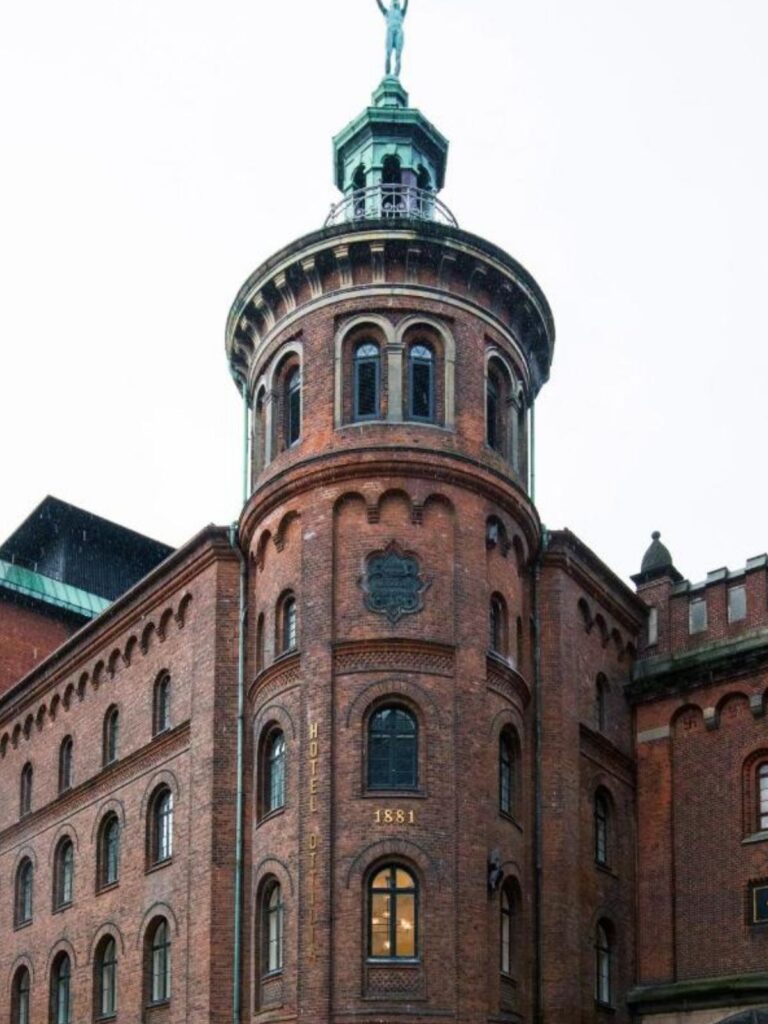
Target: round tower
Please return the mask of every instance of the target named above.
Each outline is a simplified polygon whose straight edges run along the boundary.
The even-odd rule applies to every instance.
[[[495,245],[462,229],[440,198],[449,144],[409,100],[398,79],[386,78],[373,95],[372,104],[334,139],[334,175],[342,197],[322,227],[278,251],[246,280],[232,307],[225,338],[232,371],[247,395],[252,414],[251,493],[240,518],[240,543],[248,560],[247,701],[249,761],[246,822],[246,1006],[257,1018],[322,1023],[355,1019],[397,1022],[529,1020],[532,1001],[532,686],[530,561],[539,547],[541,527],[530,493],[533,403],[551,367],[555,331],[547,300],[527,270]]]

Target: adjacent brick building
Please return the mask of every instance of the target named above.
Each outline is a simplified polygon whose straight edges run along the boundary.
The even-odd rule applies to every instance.
[[[242,515],[233,529],[209,527],[176,552],[49,499],[0,552],[0,1003],[12,1024],[78,1024],[89,1021],[433,1024],[438,1021],[576,1024],[758,1021],[768,995],[763,964],[768,875],[759,853],[768,833],[768,744],[764,739],[766,560],[753,560],[742,575],[714,574],[702,588],[684,583],[657,537],[632,591],[571,532],[543,530],[531,493],[535,399],[550,373],[555,331],[547,300],[529,273],[498,247],[459,228],[437,196],[444,179],[448,143],[409,102],[397,79],[385,79],[365,112],[335,139],[337,183],[345,196],[324,227],[271,256],[240,289],[227,324],[227,354],[249,421],[249,478]]]

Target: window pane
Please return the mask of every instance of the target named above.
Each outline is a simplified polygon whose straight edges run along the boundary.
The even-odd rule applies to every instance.
[[[373,346],[365,345],[358,353],[356,363],[356,379],[355,383],[356,391],[356,406],[355,415],[359,418],[377,416],[379,411],[378,388],[379,369],[378,350]],[[360,359],[361,352],[374,348],[374,358]]]
[[[728,592],[728,621],[731,623],[744,620],[747,615],[747,607],[746,588],[743,586],[731,587]]]
[[[432,418],[433,413],[432,406],[432,382],[433,376],[431,354],[428,349],[418,346],[411,352],[411,393],[410,397],[411,413],[413,417],[427,420]],[[427,352],[429,362],[423,358],[417,358],[417,352]]]
[[[489,375],[487,382],[486,401],[486,410],[487,442],[490,447],[496,450],[500,449],[499,441],[498,420],[498,410],[499,406],[498,391],[498,387],[494,377]]]
[[[299,440],[301,428],[301,379],[300,372],[297,367],[291,373],[288,379],[287,386],[286,435],[287,445],[291,445]]]
[[[416,912],[415,895],[398,895],[397,900],[396,945],[395,955],[402,957],[413,957],[415,953],[416,925]],[[399,877],[401,872],[397,872]]]
[[[113,817],[106,827],[104,833],[104,884],[112,884],[117,881],[119,868],[119,825],[117,819]]]
[[[658,643],[658,607],[654,607],[649,610],[648,627],[648,643],[650,647]]]
[[[389,887],[390,875],[390,869],[388,868],[379,872],[373,879],[372,886],[375,889],[385,889]]]
[[[370,948],[372,957],[388,957],[392,955],[389,938],[390,928],[390,908],[391,896],[382,894],[374,894],[371,899],[371,925],[370,929],[371,941]],[[381,876],[377,876],[377,882]]]
[[[690,602],[689,609],[689,633],[693,634],[705,631],[707,628],[707,605],[705,599],[695,599]]]
[[[413,888],[415,884],[413,877],[410,873],[404,869],[398,868],[397,867],[395,880],[397,889],[402,889]]]
[[[159,1002],[167,1000],[170,996],[171,975],[170,944],[165,923],[161,923],[156,930],[152,948],[152,971],[151,998],[153,1002]]]

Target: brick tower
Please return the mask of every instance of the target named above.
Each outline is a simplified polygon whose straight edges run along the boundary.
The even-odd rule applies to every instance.
[[[386,78],[372,96],[372,104],[334,139],[335,181],[343,196],[323,226],[271,256],[243,285],[229,315],[226,340],[231,369],[252,410],[251,491],[240,520],[240,544],[248,563],[247,624],[244,1005],[248,1013],[315,1024],[353,1019],[397,1022],[532,1020],[533,999],[534,868],[532,563],[543,534],[530,492],[533,404],[551,368],[555,328],[545,296],[527,271],[497,246],[462,229],[438,196],[445,177],[448,142],[409,101],[397,78]]]

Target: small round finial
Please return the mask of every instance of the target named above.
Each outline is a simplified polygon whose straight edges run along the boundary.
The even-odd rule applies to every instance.
[[[652,534],[652,540],[655,541],[659,541],[661,537],[661,533],[658,531],[654,531]]]

